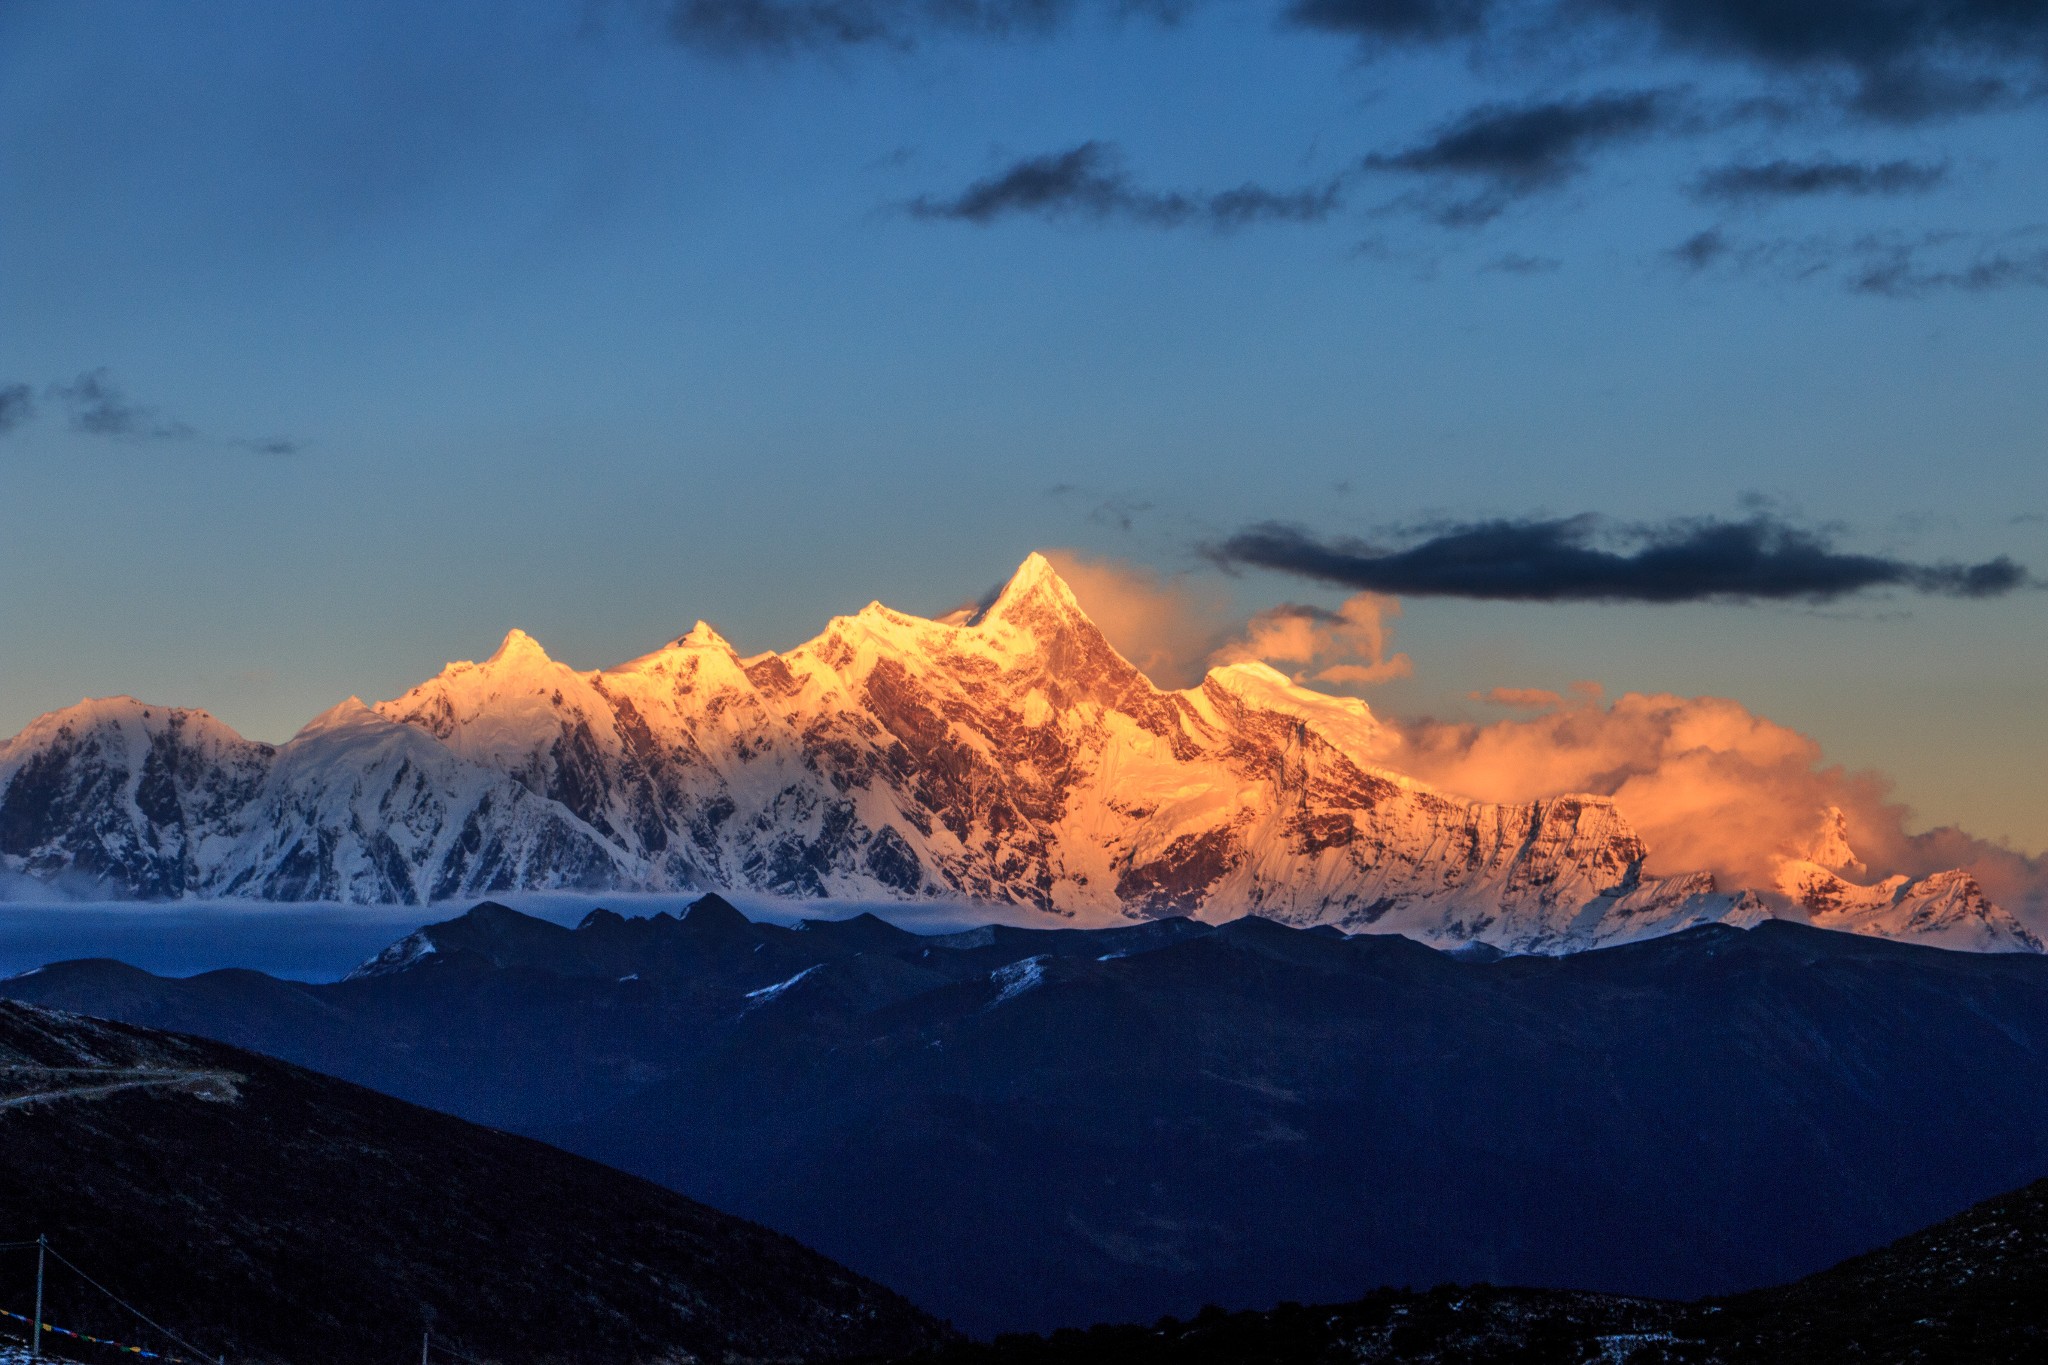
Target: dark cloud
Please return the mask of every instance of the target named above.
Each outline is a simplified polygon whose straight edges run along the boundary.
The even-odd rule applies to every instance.
[[[1590,24],[1631,26],[1647,31],[1665,50],[1729,61],[1776,74],[1849,77],[1849,105],[1866,116],[1893,121],[1914,121],[1976,110],[2042,93],[2041,75],[2048,66],[2048,9],[2035,0],[1291,0],[1285,19],[1298,27],[1356,36],[1368,43],[1468,41],[1500,30],[1521,29],[1561,43]]]
[[[29,385],[20,383],[0,385],[0,435],[5,435],[34,417],[35,403],[33,391]]]
[[[1994,597],[2034,583],[2026,570],[2005,556],[1977,564],[1924,564],[1836,550],[1827,535],[1760,513],[1739,521],[1697,519],[1652,526],[1617,525],[1592,516],[1490,521],[1437,527],[1420,540],[1395,549],[1355,539],[1321,539],[1300,528],[1268,523],[1248,528],[1208,552],[1224,566],[1245,565],[1283,571],[1343,587],[1400,595],[1527,601],[1680,602],[1827,601],[1870,589],[1895,588],[1954,597]]]
[[[1340,207],[1340,186],[1333,180],[1318,188],[1278,191],[1251,184],[1220,192],[1160,192],[1137,187],[1121,167],[1114,147],[1090,140],[1067,151],[1025,159],[946,198],[921,197],[906,206],[915,217],[988,224],[1006,216],[1026,215],[1052,219],[1117,220],[1163,228],[1193,225],[1224,232],[1259,222],[1319,222]]]
[[[196,435],[190,425],[163,417],[151,409],[130,402],[105,367],[82,374],[69,383],[52,384],[47,395],[65,404],[72,429],[89,434],[121,438],[183,440]]]
[[[237,443],[243,448],[257,454],[273,456],[292,456],[304,452],[305,443],[294,438],[282,437],[270,437],[245,440]]]
[[[1285,0],[1281,21],[1297,29],[1342,35],[1375,48],[1396,44],[1480,44],[1502,34],[1520,35],[1518,50],[1571,52],[1612,51],[1616,31],[1641,33],[1666,52],[1727,62],[1810,87],[1818,85],[1865,117],[1901,123],[1944,117],[2048,94],[2048,7],[2035,0]],[[665,0],[661,12],[667,34],[681,44],[724,55],[878,47],[909,51],[928,37],[949,36],[997,41],[1044,37],[1084,13],[1171,23],[1206,0]]]
[[[1727,201],[1749,201],[1832,195],[1868,196],[1924,192],[1942,184],[1948,173],[1948,165],[1899,160],[1872,163],[1823,157],[1804,161],[1785,160],[1729,165],[1705,173],[1693,187],[1698,197]]]
[[[900,205],[916,218],[984,224],[1011,217],[1226,231],[1258,223],[1323,221],[1337,214],[1361,173],[1406,182],[1386,208],[1414,211],[1450,228],[1484,226],[1519,202],[1563,187],[1618,144],[1768,122],[1782,129],[1851,113],[1870,119],[1912,122],[2048,96],[2048,0],[1281,0],[1281,22],[1297,30],[1343,35],[1375,49],[1393,44],[1440,44],[1495,58],[1485,70],[1557,78],[1658,53],[1736,67],[1761,79],[1713,96],[1670,89],[1616,89],[1579,96],[1500,99],[1468,110],[1408,145],[1383,148],[1322,183],[1277,189],[1256,182],[1221,191],[1160,189],[1141,184],[1120,162],[1113,144],[1095,141],[1020,160],[955,192],[929,192]],[[710,52],[779,54],[870,47],[907,51],[936,36],[993,41],[1043,37],[1085,19],[1172,22],[1209,0],[659,0],[657,11],[673,40]],[[1700,176],[1689,188],[1704,201],[1751,204],[1818,196],[1867,197],[1932,191],[1948,181],[1946,162],[1810,156],[1725,165]],[[1993,253],[1964,267],[1866,259],[1853,288],[1900,296],[1943,289],[1990,289],[2034,281],[2038,263],[2026,253]],[[1846,253],[1734,244],[1716,228],[1670,253],[1689,268],[1798,264],[1793,274],[1822,274],[1847,259]],[[1491,269],[1531,274],[1503,256]]]
[[[1596,0],[1608,10],[1649,20],[1672,42],[1703,51],[1729,52],[1782,67],[1834,62],[1883,71],[1946,49],[2038,57],[2048,50],[2048,11],[2033,0]]]
[[[1570,30],[1594,23],[1633,25],[1649,31],[1664,48],[1778,71],[1841,71],[1856,78],[1858,105],[1878,116],[1914,118],[1974,108],[2026,92],[2018,69],[2048,66],[2048,12],[2035,0],[1287,0],[1283,21],[1295,27],[1358,38],[1374,44],[1469,41],[1501,28]],[[924,37],[944,34],[995,39],[1044,36],[1086,11],[1173,22],[1202,0],[669,0],[662,10],[666,32],[680,43],[720,53],[782,52],[855,46],[913,47]]]
[[[1602,146],[1637,138],[1669,125],[1677,115],[1677,98],[1667,90],[1614,91],[1578,98],[1477,106],[1445,124],[1424,141],[1401,151],[1370,155],[1362,163],[1367,170],[1413,174],[1433,179],[1442,185],[1475,187],[1470,191],[1439,196],[1425,205],[1438,220],[1449,225],[1475,225],[1494,218],[1515,200],[1562,184],[1584,169],[1586,155]]]
[[[1585,0],[1587,5],[1648,24],[1669,48],[1737,59],[1780,72],[1845,72],[1857,81],[1855,104],[1864,112],[1884,119],[1911,120],[1980,108],[2020,93],[2004,72],[2015,66],[2039,68],[2048,64],[2048,7],[2035,0]]]
[[[1488,0],[1292,0],[1285,13],[1288,20],[1298,26],[1389,42],[1437,41],[1476,34],[1484,27],[1492,6]]]

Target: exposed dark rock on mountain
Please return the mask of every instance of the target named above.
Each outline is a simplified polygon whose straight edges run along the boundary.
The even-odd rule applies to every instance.
[[[1403,933],[1443,947],[1476,940],[1512,950],[1557,952],[1649,937],[1710,920],[1749,924],[1773,911],[1756,890],[1717,887],[1709,874],[1649,875],[1649,850],[1608,798],[1584,795],[1497,806],[1438,791],[1382,766],[1389,736],[1364,702],[1305,689],[1259,662],[1219,666],[1191,690],[1163,691],[1115,652],[1047,562],[1034,554],[989,607],[969,620],[926,621],[873,604],[790,652],[743,659],[705,624],[662,649],[609,670],[573,670],[517,630],[483,663],[462,662],[375,709],[351,698],[277,748],[248,742],[208,715],[113,697],[50,713],[0,747],[0,869],[113,894],[418,903],[530,888],[733,889],[868,901],[946,897],[1029,907],[1055,922],[1102,924],[1183,914],[1223,920],[1248,911],[1293,924]],[[2040,950],[2041,943],[1964,874],[1864,887],[1803,863],[1773,895],[1778,909],[1859,931],[1971,949]]]
[[[1489,1281],[1683,1297],[1788,1280],[1905,1233],[2048,1169],[2048,961],[2034,955],[1949,953],[1770,921],[1748,932],[1719,926],[1567,957],[1456,958],[1397,936],[1352,936],[1249,919],[1218,926],[1171,918],[1105,931],[988,929],[923,939],[871,918],[790,928],[755,923],[710,897],[679,919],[595,914],[573,931],[490,905],[407,938],[350,981],[313,987],[235,971],[173,981],[103,961],[61,964],[0,984],[5,995],[221,1037],[589,1154],[790,1233],[976,1332],[1150,1318],[1212,1301],[1235,1307],[1346,1299],[1373,1285]]]
[[[60,1253],[180,1337],[237,1361],[352,1364],[417,1359],[424,1328],[449,1348],[488,1363],[807,1359],[911,1349],[943,1340],[944,1329],[897,1297],[784,1237],[583,1159],[224,1045],[0,1002],[0,1238],[47,1236]],[[189,1356],[52,1262],[45,1320],[77,1330]],[[0,1307],[29,1311],[35,1254],[15,1251],[0,1262]]]

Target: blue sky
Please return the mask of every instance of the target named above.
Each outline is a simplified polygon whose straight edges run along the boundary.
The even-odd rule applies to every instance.
[[[1156,6],[573,0],[434,5],[77,5],[0,3],[0,372],[0,426],[0,734],[88,693],[205,706],[252,736],[279,740],[342,695],[387,696],[518,625],[588,667],[641,653],[707,616],[744,649],[786,647],[871,598],[934,613],[987,588],[1033,548],[1067,546],[1190,577],[1243,614],[1284,600],[1334,606],[1347,586],[1204,557],[1248,525],[1285,522],[1322,541],[1417,544],[1451,526],[1597,514],[1614,535],[1691,519],[1756,520],[1905,567],[1994,560],[2048,572],[2048,158],[2041,157],[2048,21],[1983,0],[1855,6],[1788,0],[1791,27],[1749,27],[1739,0],[1605,0],[1568,7],[1427,0]],[[1475,715],[1472,690],[1568,683],[1728,696],[1819,739],[1832,760],[1890,772],[1924,823],[1955,821],[2033,852],[2048,847],[2048,607],[2032,585],[1978,598],[1882,586],[1838,595],[1652,603],[1406,596],[1397,639],[1416,671],[1364,694],[1395,712]]]

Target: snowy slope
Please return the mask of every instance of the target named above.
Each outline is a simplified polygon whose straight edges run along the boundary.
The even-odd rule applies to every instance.
[[[243,834],[245,816],[275,755],[270,746],[249,742],[203,711],[150,706],[125,696],[85,701],[39,718],[0,748],[0,854],[6,868],[45,879],[108,886],[143,897],[175,897],[208,889],[211,870]]]
[[[270,899],[413,903],[515,888],[602,887],[634,882],[639,869],[588,826],[489,765],[467,761],[418,729],[387,720],[352,698],[314,720],[274,755],[270,772],[247,816],[248,833],[220,863],[212,881],[221,893]]]
[[[734,889],[846,899],[963,898],[1033,907],[1066,922],[1097,924],[1182,912],[1220,919],[1243,913],[1525,951],[1557,951],[1640,938],[1712,919],[1749,923],[1772,912],[1756,894],[1718,889],[1704,873],[1656,879],[1642,872],[1648,850],[1609,800],[1588,795],[1496,806],[1447,795],[1381,766],[1382,728],[1364,702],[1309,691],[1258,662],[1221,666],[1191,690],[1162,691],[1114,651],[1046,560],[1034,554],[983,612],[933,622],[873,604],[789,652],[742,658],[705,623],[649,655],[607,670],[573,670],[518,630],[486,661],[459,663],[374,709],[351,699],[275,750],[243,741],[200,712],[146,712],[137,702],[89,703],[43,718],[0,751],[0,856],[6,868],[100,880],[127,893],[412,902],[512,888]],[[1947,887],[1908,888],[1850,928],[1985,948],[2037,947],[2002,910]],[[132,795],[166,766],[184,774],[176,814]]]
[[[1779,890],[1807,912],[1810,922],[1819,927],[1974,951],[1999,951],[2022,947],[2041,952],[2041,940],[1988,900],[1975,878],[1963,870],[1947,870],[1914,880],[1897,874],[1872,885],[1854,884],[1832,870],[1804,860],[1788,860],[1780,866]]]

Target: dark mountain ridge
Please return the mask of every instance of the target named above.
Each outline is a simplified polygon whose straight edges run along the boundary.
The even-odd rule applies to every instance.
[[[315,1363],[417,1360],[423,1329],[454,1351],[484,1361],[598,1362],[809,1359],[910,1349],[944,1340],[945,1330],[899,1298],[784,1237],[583,1159],[225,1045],[6,1002],[0,1004],[0,1238],[48,1236],[59,1253],[182,1338],[239,1361]],[[124,1312],[53,1260],[44,1319],[72,1329],[186,1356],[189,1350]],[[36,1254],[15,1250],[0,1261],[0,1308],[30,1311]],[[53,1337],[45,1343],[85,1362],[114,1355],[105,1348]]]
[[[598,911],[570,930],[490,905],[402,940],[351,980],[315,987],[234,971],[170,980],[105,962],[66,962],[0,984],[0,994],[222,1038],[585,1153],[789,1233],[977,1332],[1156,1317],[1212,1301],[1235,1307],[1349,1298],[1371,1285],[1491,1281],[1685,1298],[1789,1280],[1901,1235],[2048,1170],[2048,962],[2036,956],[1951,953],[1771,921],[1749,931],[1717,926],[1562,958],[1460,959],[1398,936],[1345,936],[1252,918],[1216,925],[1172,918],[1103,931],[990,928],[923,938],[871,918],[791,927],[755,923],[710,896],[683,915],[633,919]]]
[[[1984,1202],[1929,1229],[1791,1284],[1720,1299],[1682,1303],[1571,1291],[1445,1285],[1429,1291],[1381,1290],[1352,1303],[1233,1313],[1207,1308],[1190,1321],[1063,1330],[1048,1337],[1010,1334],[990,1344],[959,1342],[915,1359],[921,1365],[1452,1365],[1574,1365],[1615,1360],[1631,1365],[1776,1365],[1780,1362],[1854,1362],[1871,1365],[1968,1361],[1976,1365],[2020,1365],[2048,1358],[2048,1179]]]

